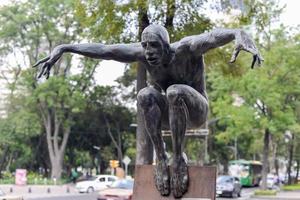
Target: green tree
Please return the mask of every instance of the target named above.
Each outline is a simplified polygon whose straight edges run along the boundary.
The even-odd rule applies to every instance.
[[[59,77],[53,77],[48,81],[43,83],[39,83],[34,80],[35,74],[32,69],[24,73],[19,83],[18,93],[24,93],[28,97],[27,101],[31,103],[32,112],[37,112],[39,115],[39,121],[43,128],[41,132],[45,132],[51,166],[51,177],[60,178],[62,170],[65,149],[69,137],[73,114],[79,111],[84,105],[84,92],[92,82],[91,78],[97,64],[86,59],[83,63],[85,67],[80,75],[64,78],[70,73],[71,61],[71,57],[67,57],[58,64],[59,65],[54,72]],[[47,49],[49,51],[55,46],[64,42],[68,43],[80,40],[81,29],[78,24],[74,19],[74,1],[56,1],[58,0],[44,1],[29,0],[23,3],[18,2],[1,8],[0,14],[0,18],[2,25],[0,32],[1,48],[1,52],[4,57],[10,54],[10,50],[14,49],[21,56],[28,61],[25,65],[32,66],[38,59],[39,51]],[[25,67],[23,63],[22,67]]]
[[[76,114],[74,118],[75,125],[72,128],[73,137],[70,140],[68,149],[77,149],[81,151],[89,151],[93,158],[101,159],[101,167],[102,171],[109,166],[109,160],[113,160],[117,159],[121,162],[127,149],[135,147],[132,143],[132,136],[135,135],[129,131],[132,131],[130,125],[133,119],[133,114],[128,108],[124,107],[120,101],[116,99],[116,93],[113,87],[107,87],[95,86],[88,94],[86,99],[87,103],[82,112]],[[100,148],[99,150],[95,150],[92,146],[96,146]],[[110,151],[109,155],[106,151]],[[135,155],[135,150],[132,154]]]
[[[88,35],[91,39],[107,43],[122,42],[136,42],[140,40],[140,36],[142,31],[150,22],[162,24],[169,30],[171,39],[172,42],[182,38],[184,36],[201,33],[210,28],[211,24],[208,18],[200,14],[199,10],[204,9],[203,5],[205,1],[193,0],[186,1],[178,0],[162,0],[140,1],[129,1],[125,3],[119,2],[119,3],[109,0],[105,0],[98,2],[77,1],[77,13],[82,23],[86,24]],[[139,113],[138,111],[137,121],[138,125],[137,130],[137,144],[138,152],[136,160],[138,164],[147,164],[152,163],[152,151],[151,145],[142,125]],[[120,82],[125,84],[128,87],[130,81],[136,80],[135,77],[137,73],[137,88],[133,90],[134,94],[129,96],[134,98],[137,92],[142,88],[146,86],[146,73],[142,66],[133,64],[124,77],[120,79]],[[106,32],[104,32],[100,30],[110,30]]]
[[[282,10],[277,1],[244,1],[241,15],[233,16],[231,22],[226,26],[236,27],[245,25],[252,26],[254,31],[257,35],[257,39],[260,49],[264,50],[262,54],[269,56],[264,65],[264,69],[261,69],[256,72],[249,72],[245,65],[245,58],[240,60],[232,67],[225,66],[220,62],[215,63],[222,73],[215,72],[211,70],[208,75],[210,79],[209,87],[211,90],[210,95],[213,99],[212,107],[213,115],[217,113],[222,116],[216,116],[216,119],[221,119],[220,123],[226,131],[220,130],[223,133],[217,136],[218,140],[228,141],[225,143],[231,143],[240,134],[245,134],[251,136],[253,142],[249,143],[248,147],[257,147],[249,149],[258,149],[263,146],[263,188],[266,188],[266,178],[269,168],[269,147],[271,143],[272,148],[273,163],[276,163],[276,156],[279,142],[281,139],[283,126],[287,127],[295,122],[294,108],[290,107],[291,105],[284,107],[285,101],[281,101],[286,95],[281,92],[287,89],[280,87],[280,83],[273,80],[273,76],[280,76],[278,70],[270,70],[271,66],[275,67],[284,64],[277,59],[283,55],[281,53],[275,54],[277,48],[282,49],[281,42],[287,40],[283,39],[289,36],[285,31],[273,29],[274,24],[278,19]],[[237,112],[236,108],[232,105],[237,97],[241,96],[245,101],[243,107],[239,107]],[[221,84],[216,87],[212,84],[226,80],[226,85]],[[220,58],[229,59],[229,54],[221,54]],[[260,138],[261,134],[252,134],[258,132],[263,133],[264,139]],[[250,90],[253,84],[258,85],[254,87],[257,91]],[[248,83],[236,81],[236,79],[243,81],[248,79]],[[248,131],[250,127],[254,127],[252,131]],[[254,141],[260,141],[264,141],[260,144]],[[251,95],[254,100],[249,101]],[[229,13],[231,9],[229,5],[228,9]],[[292,55],[287,54],[290,59]],[[223,91],[229,93],[224,95]],[[241,77],[242,73],[246,75]],[[271,64],[270,60],[274,60]],[[278,120],[273,119],[278,117]]]
[[[216,137],[229,142],[233,137],[240,137],[244,134],[253,135],[253,141],[263,133],[264,149],[263,154],[264,160],[269,158],[269,143],[271,135],[273,139],[282,139],[283,133],[287,130],[293,130],[294,133],[298,132],[297,120],[295,106],[298,101],[299,88],[295,85],[299,76],[298,61],[294,58],[300,51],[291,38],[287,40],[283,38],[272,43],[272,50],[264,52],[265,62],[263,67],[255,70],[248,70],[243,67],[246,73],[241,77],[235,77],[231,75],[225,76],[216,71],[214,76],[210,76],[209,80],[212,84],[213,92],[209,94],[216,100],[212,102],[213,111],[217,116],[221,118],[221,123],[226,124],[226,129]],[[236,98],[235,94],[238,94],[245,102],[239,107],[234,106],[234,102]],[[265,170],[265,175],[268,171],[268,165],[266,161],[264,162]]]

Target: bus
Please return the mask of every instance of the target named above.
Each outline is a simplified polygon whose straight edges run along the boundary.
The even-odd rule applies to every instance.
[[[262,163],[258,161],[240,160],[234,160],[229,162],[229,175],[231,175],[239,178],[242,185],[243,186],[258,186],[260,181],[262,177]]]

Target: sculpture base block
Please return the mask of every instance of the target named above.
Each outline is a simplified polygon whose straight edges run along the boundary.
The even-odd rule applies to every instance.
[[[188,166],[189,176],[189,187],[187,193],[180,200],[215,200],[216,182],[216,167],[211,167],[203,166],[205,167],[195,166]],[[133,192],[133,200],[175,200],[172,193],[167,197],[162,197],[155,187],[154,178],[154,165],[137,165],[135,169],[135,180]]]

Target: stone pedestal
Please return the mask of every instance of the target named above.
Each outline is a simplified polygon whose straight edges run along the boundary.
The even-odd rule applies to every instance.
[[[189,174],[189,185],[188,192],[180,200],[215,200],[216,182],[216,167],[210,167],[188,166]],[[157,190],[155,186],[154,179],[154,167],[151,165],[137,165],[135,169],[135,180],[133,194],[133,200],[175,200],[172,193],[167,197],[162,197]]]

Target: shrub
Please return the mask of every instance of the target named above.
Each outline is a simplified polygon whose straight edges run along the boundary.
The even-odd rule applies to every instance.
[[[290,185],[284,185],[282,188],[283,190],[288,191],[300,190],[300,183],[296,184]]]
[[[277,194],[277,191],[273,190],[256,190],[254,194],[254,195],[261,196],[273,196]]]

